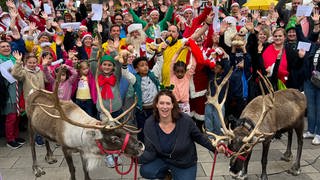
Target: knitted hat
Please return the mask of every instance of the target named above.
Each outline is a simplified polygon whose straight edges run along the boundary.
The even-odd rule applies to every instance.
[[[287,22],[287,27],[286,25],[285,29],[287,33],[290,29],[294,29],[296,25],[296,18],[297,20],[296,16],[294,16],[290,18],[288,24]]]
[[[193,14],[193,11],[192,6],[186,6],[183,11],[183,13],[188,12],[186,11],[191,11]]]
[[[129,24],[127,31],[128,29],[128,32],[129,34],[134,31],[138,30],[142,30],[142,24],[138,23],[134,23],[130,25]]]
[[[83,32],[81,35],[81,41],[85,41],[83,40],[88,37],[92,38],[92,34],[89,32]]]
[[[115,66],[115,60],[109,55],[106,55],[102,56],[102,57],[100,61],[100,65],[101,64],[105,61],[109,61],[113,63]]]
[[[122,14],[125,15],[129,14],[129,12],[126,8],[125,10],[123,10]]]

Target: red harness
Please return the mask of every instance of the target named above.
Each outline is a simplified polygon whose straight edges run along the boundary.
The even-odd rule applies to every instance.
[[[219,143],[216,148],[218,149],[222,146],[224,147],[225,151],[224,155],[229,158],[230,157],[235,153],[227,147],[224,143]],[[217,149],[214,154],[214,161],[212,167],[211,175],[210,176],[210,180],[214,179],[213,178],[215,165],[218,152]],[[241,155],[240,155],[236,157],[238,158],[236,159],[239,159],[243,161],[247,160],[245,159],[247,158]]]
[[[102,155],[103,154],[117,154],[119,156],[124,152],[127,146],[129,141],[130,136],[129,132],[128,134],[127,132],[122,146],[121,149],[117,150],[110,150],[104,149],[103,145],[102,144],[99,140],[96,140],[96,143]],[[137,178],[137,158],[131,157],[131,161],[130,166],[128,170],[124,172],[121,172],[119,169],[117,161],[117,156],[115,159],[115,169],[117,173],[121,175],[125,175],[129,174],[132,169],[133,165],[133,163],[135,163],[135,167],[134,178],[136,180]]]

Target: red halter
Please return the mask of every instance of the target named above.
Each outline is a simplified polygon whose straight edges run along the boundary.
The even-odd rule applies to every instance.
[[[117,154],[119,156],[124,152],[127,146],[129,141],[130,136],[129,132],[128,134],[127,132],[122,146],[121,149],[117,150],[110,150],[104,149],[103,145],[102,144],[99,140],[96,140],[96,143],[98,147],[100,150],[101,154]],[[131,157],[131,161],[130,166],[128,170],[124,172],[121,172],[118,167],[117,158],[116,156],[115,161],[115,169],[117,173],[121,175],[125,175],[129,174],[132,169],[133,165],[134,162],[135,164],[135,168],[134,179],[136,180],[137,178],[137,158]]]

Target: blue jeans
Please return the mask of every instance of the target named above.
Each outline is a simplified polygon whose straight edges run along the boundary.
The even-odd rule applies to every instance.
[[[172,176],[174,180],[195,180],[196,178],[197,166],[196,164],[188,168],[179,168],[171,164],[167,163],[163,160],[159,158],[158,158],[154,160],[153,161],[146,164],[142,164],[140,168],[140,174],[143,178],[150,179],[163,179],[169,170],[171,171]]]
[[[135,110],[135,117],[137,124],[138,129],[142,129],[141,133],[140,131],[137,136],[139,141],[144,142],[144,137],[143,130],[146,119],[148,119],[153,113],[153,109],[143,109],[141,110],[137,108]]]
[[[95,111],[94,110],[95,106],[92,100],[93,99],[83,100],[76,99],[76,104],[89,115],[92,117],[95,117],[95,113],[94,113]]]
[[[206,129],[210,132],[212,132],[218,135],[222,135],[221,128],[221,122],[219,118],[218,113],[216,109],[213,105],[209,104],[206,104],[205,107],[205,125]],[[225,113],[225,109],[223,105],[222,109],[223,117]]]
[[[311,82],[310,80],[304,82],[304,92],[306,96],[307,100],[307,105],[308,131],[311,133],[315,134],[320,135],[320,88],[315,87]]]

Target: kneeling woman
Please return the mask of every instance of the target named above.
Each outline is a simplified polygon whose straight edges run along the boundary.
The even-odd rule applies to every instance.
[[[144,126],[145,146],[146,148],[144,153],[140,158],[141,165],[140,172],[141,176],[148,179],[164,179],[166,175],[170,170],[174,180],[192,180],[196,179],[197,163],[197,153],[194,141],[203,146],[211,151],[215,150],[210,141],[205,135],[200,132],[190,117],[185,114],[180,112],[178,104],[172,92],[168,90],[163,90],[158,93],[153,103],[154,115],[147,119]]]

